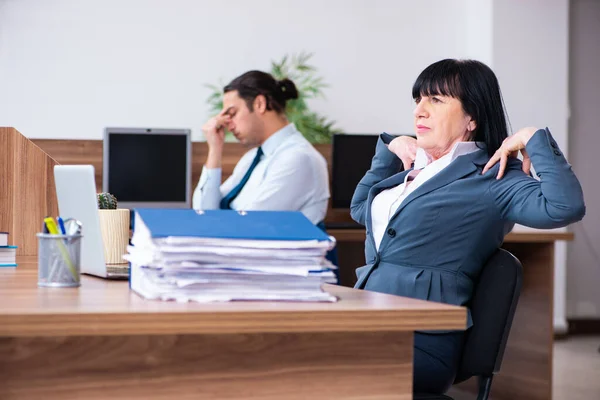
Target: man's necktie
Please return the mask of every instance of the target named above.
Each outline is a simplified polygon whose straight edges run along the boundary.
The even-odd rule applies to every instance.
[[[262,148],[259,147],[255,156],[249,168],[238,185],[233,188],[227,195],[223,197],[220,203],[220,209],[231,209],[230,205],[233,200],[237,197],[248,180],[253,171],[259,162],[263,154]]]

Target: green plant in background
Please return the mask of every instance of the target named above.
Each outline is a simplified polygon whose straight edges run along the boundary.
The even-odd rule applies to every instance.
[[[109,193],[98,193],[97,196],[98,204],[98,208],[101,209],[117,209],[117,200],[115,196]]]
[[[298,99],[288,100],[286,104],[286,114],[288,118],[306,138],[310,143],[330,143],[333,135],[342,132],[334,127],[334,122],[310,110],[307,104],[307,100],[320,97],[324,98],[323,89],[327,87],[322,78],[318,76],[315,67],[308,63],[313,54],[303,52],[297,55],[290,56],[286,55],[278,62],[272,61],[270,73],[278,80],[289,78],[296,84],[299,95]],[[207,85],[212,91],[207,99],[211,115],[217,115],[223,108],[222,97],[222,89],[224,85]]]

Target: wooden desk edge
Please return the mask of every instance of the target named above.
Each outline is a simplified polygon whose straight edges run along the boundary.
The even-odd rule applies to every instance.
[[[32,336],[41,337],[64,336],[115,335],[211,334],[285,333],[397,331],[465,329],[466,325],[466,308],[457,308],[449,310],[422,309],[400,310],[352,311],[260,312],[205,313],[175,312],[127,313],[94,313],[80,314],[74,313],[10,314],[0,315],[0,336],[11,337],[23,337]]]

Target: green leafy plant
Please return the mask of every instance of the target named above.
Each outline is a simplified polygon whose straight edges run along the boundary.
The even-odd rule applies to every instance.
[[[315,67],[308,63],[313,54],[303,52],[292,56],[285,55],[279,62],[272,61],[270,73],[278,80],[289,78],[296,84],[299,96],[297,99],[286,101],[286,114],[288,118],[306,138],[310,143],[330,143],[333,135],[342,131],[334,127],[335,122],[310,110],[307,104],[307,100],[315,98],[324,98],[323,90],[328,86],[318,74]],[[222,98],[223,96],[222,89],[224,85],[208,85],[212,92],[207,99],[212,116],[218,114],[223,108]]]
[[[97,196],[98,204],[98,208],[101,209],[117,209],[117,200],[115,196],[109,193],[98,193]]]

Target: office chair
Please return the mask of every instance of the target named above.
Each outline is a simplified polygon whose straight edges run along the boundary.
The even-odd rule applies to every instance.
[[[504,249],[498,249],[487,262],[483,269],[476,286],[475,292],[470,304],[473,321],[473,325],[467,332],[460,366],[454,384],[462,382],[474,376],[478,377],[479,385],[477,400],[488,400],[494,374],[499,372],[522,285],[522,266],[518,259]],[[414,399],[419,400],[453,400],[447,395],[415,394]]]

